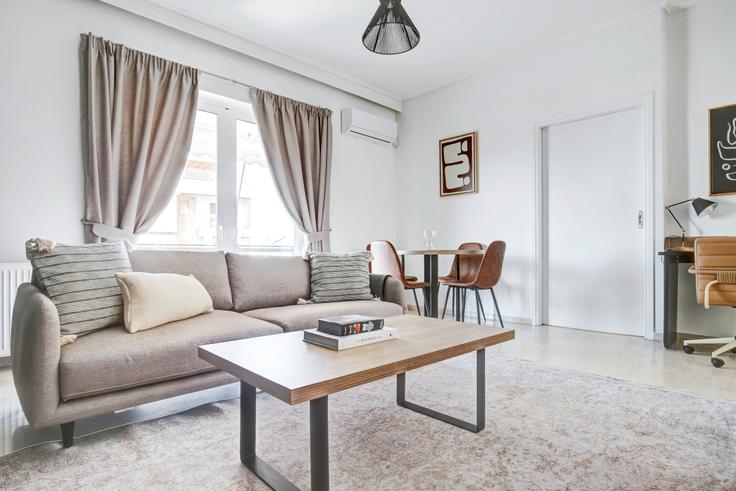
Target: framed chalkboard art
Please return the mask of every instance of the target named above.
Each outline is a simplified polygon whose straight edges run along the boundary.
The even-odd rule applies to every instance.
[[[473,132],[442,139],[439,143],[440,190],[440,196],[448,196],[469,193],[474,193],[478,191],[477,153],[477,132]]]
[[[709,114],[710,136],[709,140],[710,148],[710,180],[711,184],[710,195],[736,194],[736,104],[710,109]]]

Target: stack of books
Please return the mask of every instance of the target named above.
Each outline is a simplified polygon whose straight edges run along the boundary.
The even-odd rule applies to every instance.
[[[345,315],[319,319],[317,328],[304,331],[304,341],[310,343],[336,350],[341,350],[395,339],[395,328],[385,327],[383,319],[359,315]]]

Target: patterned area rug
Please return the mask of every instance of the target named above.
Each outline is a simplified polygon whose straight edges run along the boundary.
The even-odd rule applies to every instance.
[[[481,434],[473,434],[395,405],[395,379],[388,379],[332,396],[329,401],[331,481],[334,490],[480,489],[582,489],[736,489],[736,405],[600,377],[544,367],[528,362],[487,354],[487,426]],[[267,489],[263,484],[240,464],[238,445],[238,399],[203,406],[173,416],[106,431],[78,439],[74,447],[63,451],[58,444],[43,444],[0,459],[0,489]],[[261,457],[302,488],[309,489],[308,404],[291,407],[264,394],[258,394],[258,451]],[[407,374],[407,399],[462,417],[473,418],[475,358],[472,354]]]

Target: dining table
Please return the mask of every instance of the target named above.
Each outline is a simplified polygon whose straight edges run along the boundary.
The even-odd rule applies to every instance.
[[[425,308],[425,315],[436,318],[439,317],[439,282],[438,259],[440,255],[450,255],[457,256],[457,260],[454,273],[456,278],[460,278],[460,264],[464,256],[483,255],[486,250],[474,249],[406,249],[396,251],[400,257],[403,271],[406,256],[423,256],[424,260],[424,281],[430,284],[429,288],[424,288]],[[454,288],[454,316],[456,321],[460,321],[462,316],[461,301],[461,288]]]

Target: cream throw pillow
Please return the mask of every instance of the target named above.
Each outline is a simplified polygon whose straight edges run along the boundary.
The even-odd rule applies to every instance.
[[[123,310],[124,323],[127,330],[132,333],[152,328],[166,323],[191,317],[214,310],[211,297],[201,283],[192,275],[187,276],[179,274],[132,272],[130,273],[118,273],[116,277],[122,293],[124,305]]]

